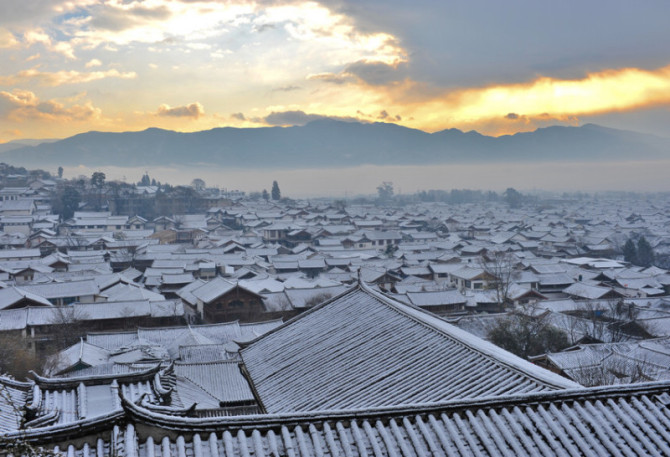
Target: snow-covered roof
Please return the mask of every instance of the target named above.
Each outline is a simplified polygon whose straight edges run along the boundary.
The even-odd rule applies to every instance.
[[[271,413],[306,410],[359,408],[442,401],[507,393],[546,391],[577,386],[563,378],[539,368],[489,343],[471,335],[418,308],[399,303],[361,285],[301,315],[255,341],[240,352],[263,406]]]
[[[88,432],[89,440],[51,438],[50,448],[58,443],[60,450],[77,457],[90,454],[91,449],[122,449],[125,457],[147,457],[160,454],[205,456],[228,455],[252,455],[258,457],[295,454],[304,457],[331,455],[357,456],[368,455],[407,457],[454,455],[500,456],[551,455],[670,455],[667,432],[670,428],[670,419],[663,412],[670,397],[667,393],[670,383],[651,383],[634,386],[620,386],[458,401],[434,405],[414,405],[405,407],[289,414],[228,417],[183,417],[149,409],[138,403],[124,399],[122,404],[130,419],[106,433]],[[40,435],[52,436],[54,431],[45,429]],[[28,436],[40,436],[39,430]]]
[[[417,292],[408,292],[407,296],[411,303],[416,306],[425,307],[457,304],[466,302],[466,298],[459,290],[454,289],[452,290]]]

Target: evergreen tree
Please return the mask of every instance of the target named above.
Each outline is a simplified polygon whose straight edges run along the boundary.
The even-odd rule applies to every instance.
[[[94,172],[92,176],[90,181],[92,186],[99,188],[102,188],[105,182],[106,177],[105,173],[101,172]]]
[[[523,199],[523,195],[513,188],[509,188],[503,193],[506,203],[512,208],[518,208],[521,206]]]
[[[390,201],[394,194],[393,182],[384,182],[378,186],[377,185],[377,190],[380,201],[385,203]]]
[[[277,181],[273,181],[271,192],[272,199],[276,201],[281,199],[281,194]]]
[[[637,263],[639,266],[648,267],[653,264],[655,255],[654,254],[653,249],[649,243],[644,237],[640,237],[638,241],[637,250]]]
[[[61,217],[66,220],[72,217],[77,209],[81,199],[79,192],[72,186],[67,186],[64,191],[61,197],[62,209]]]
[[[262,198],[267,201],[269,200],[269,194],[266,189],[263,189],[262,194]]]
[[[635,244],[632,239],[628,239],[624,245],[623,250],[624,260],[633,264],[637,264],[637,249]]]

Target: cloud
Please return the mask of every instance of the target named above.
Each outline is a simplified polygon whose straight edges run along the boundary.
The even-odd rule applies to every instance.
[[[0,132],[1,135],[5,137],[16,137],[16,138],[20,137],[24,134],[21,130],[17,129],[7,129],[9,130],[4,130]]]
[[[138,75],[134,72],[120,72],[115,69],[105,71],[85,72],[81,72],[73,70],[67,71],[64,70],[56,72],[43,72],[35,68],[27,70],[21,71],[14,75],[6,76],[0,76],[0,85],[20,85],[25,83],[30,80],[36,80],[41,84],[47,86],[57,86],[69,84],[73,84],[86,83],[102,79],[109,78],[132,79]]]
[[[279,126],[304,125],[312,121],[326,119],[338,120],[348,122],[360,122],[360,119],[354,117],[325,115],[321,114],[308,114],[300,110],[292,110],[294,111],[272,112],[261,120],[268,125]]]
[[[32,0],[28,1],[4,1],[0,2],[0,16],[5,23],[14,25],[33,24],[40,22],[51,17],[63,8],[66,4],[70,4],[72,7],[81,5],[83,3],[91,3],[89,2],[78,0]]]
[[[204,108],[199,102],[195,102],[188,105],[175,107],[170,107],[169,105],[165,104],[160,105],[155,115],[161,116],[176,117],[189,117],[195,119],[202,117],[205,113]]]
[[[381,110],[377,116],[376,115],[376,119],[380,120],[391,121],[401,121],[403,117],[397,114],[395,115],[389,114],[387,110]],[[361,114],[363,114],[359,111],[356,112]]]
[[[42,101],[32,92],[15,88],[12,92],[0,91],[0,117],[9,119],[20,122],[37,120],[42,121],[73,122],[71,121],[88,121],[92,119],[99,119],[101,115],[101,110],[93,106],[91,102],[86,102],[83,104],[72,103],[68,106],[64,101],[54,99]]]
[[[102,62],[98,59],[94,58],[85,64],[85,67],[88,68],[97,67],[102,65]]]
[[[312,1],[268,2],[260,1],[234,0],[226,2],[212,1],[113,0],[101,2],[88,1],[83,4],[62,5],[63,11],[71,14],[61,14],[58,35],[62,42],[89,49],[99,46],[118,46],[144,44],[184,50],[223,37],[238,49],[247,47],[250,35],[266,48],[278,50],[280,55],[286,49],[299,59],[306,58],[329,63],[363,59],[370,62],[383,62],[389,64],[406,60],[406,53],[395,36],[383,32],[358,29],[354,20],[344,12],[337,12],[325,5]]]
[[[307,80],[318,81],[340,85],[361,83],[372,86],[380,86],[389,85],[404,80],[407,76],[407,66],[406,62],[397,61],[391,64],[383,62],[375,61],[360,60],[346,65],[340,73],[327,72],[307,75]]]
[[[302,87],[294,85],[288,85],[279,87],[273,89],[274,92],[290,92],[303,89],[302,88]]]
[[[19,46],[19,41],[15,38],[14,34],[5,28],[0,27],[0,49],[14,48]]]
[[[629,68],[592,73],[581,79],[565,80],[543,77],[525,84],[497,85],[488,87],[467,89],[455,92],[447,96],[447,104],[454,105],[460,117],[487,117],[509,113],[523,113],[528,116],[538,116],[546,113],[551,116],[575,115],[634,109],[638,107],[670,102],[670,65],[654,71]]]
[[[237,113],[235,113],[231,114],[231,118],[236,119],[234,120],[244,121],[246,120],[246,116],[243,113],[239,112]]]
[[[61,54],[71,60],[75,60],[76,58],[74,51],[73,45],[67,40],[56,41],[52,40],[51,36],[41,28],[36,28],[32,29],[29,29],[24,32],[22,36],[23,41],[28,47],[37,44],[41,44],[49,51]]]
[[[355,78],[348,74],[339,74],[327,72],[322,73],[312,74],[307,76],[307,80],[322,81],[327,83],[338,84],[343,84],[351,82],[355,82]]]
[[[389,107],[402,111],[416,119],[410,125],[431,131],[449,127],[474,128],[481,132],[495,134],[524,126],[526,130],[550,120],[572,125],[579,116],[635,110],[670,104],[670,65],[654,70],[631,68],[615,69],[591,73],[580,79],[563,79],[540,77],[526,83],[510,84],[493,84],[488,86],[468,88],[438,92],[436,88],[406,80],[397,86],[373,87],[380,96],[390,100]]]
[[[27,45],[31,45],[37,43],[43,44],[48,46],[51,45],[51,39],[47,33],[40,28],[30,30],[26,31],[23,35],[23,39]]]
[[[372,62],[361,60],[346,66],[343,73],[355,76],[369,85],[384,85],[404,79],[406,76],[406,64],[401,62],[397,62],[391,65],[383,62]]]
[[[162,22],[167,20],[171,17],[173,13],[167,5],[161,5],[145,6],[141,3],[137,2],[130,2],[125,4],[120,3],[114,4],[110,4],[100,7],[94,9],[96,14],[91,15],[88,25],[101,30],[117,32],[136,27],[140,27],[152,22]]]

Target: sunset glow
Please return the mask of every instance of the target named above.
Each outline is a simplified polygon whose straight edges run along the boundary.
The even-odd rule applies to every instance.
[[[477,78],[466,77],[471,66],[473,74],[479,63],[464,51],[469,43],[420,38],[439,17],[420,10],[404,11],[387,8],[384,14],[365,14],[365,7],[377,12],[377,4],[349,6],[344,2],[293,1],[137,0],[43,0],[39,6],[19,4],[0,7],[0,55],[4,61],[0,74],[0,142],[23,138],[62,137],[90,130],[120,131],[159,127],[191,132],[221,126],[253,127],[300,124],[321,116],[368,122],[391,122],[428,131],[455,128],[496,135],[526,131],[553,124],[576,125],[605,116],[641,113],[654,108],[668,112],[670,101],[670,55],[654,54],[654,66],[649,59],[616,58],[590,63],[586,60],[578,65],[567,59],[565,67],[538,54],[530,63],[547,69],[524,70],[518,54],[509,53],[509,64],[500,63],[477,73]],[[457,33],[461,24],[444,17],[444,34]],[[491,41],[492,53],[507,52]],[[465,54],[468,60],[454,60]]]

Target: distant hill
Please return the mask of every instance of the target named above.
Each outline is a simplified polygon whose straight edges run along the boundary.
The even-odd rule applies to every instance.
[[[54,142],[19,147],[8,150],[0,148],[0,161],[18,165],[63,166],[85,165],[89,167],[104,166],[212,165],[235,168],[299,168],[349,166],[368,164],[381,165],[412,165],[489,162],[604,161],[670,159],[670,139],[589,124],[579,127],[549,127],[526,133],[496,137],[452,129],[430,133],[393,124],[377,123],[368,124],[324,119],[311,122],[305,126],[256,128],[222,128],[190,133],[183,133],[153,128],[137,132],[109,133],[92,131]]]
[[[52,142],[59,141],[59,139],[37,139],[39,140],[31,139],[23,139],[21,140],[15,140],[8,142],[0,144],[0,154],[5,152],[24,147],[29,146],[35,146],[44,143],[48,143]]]

